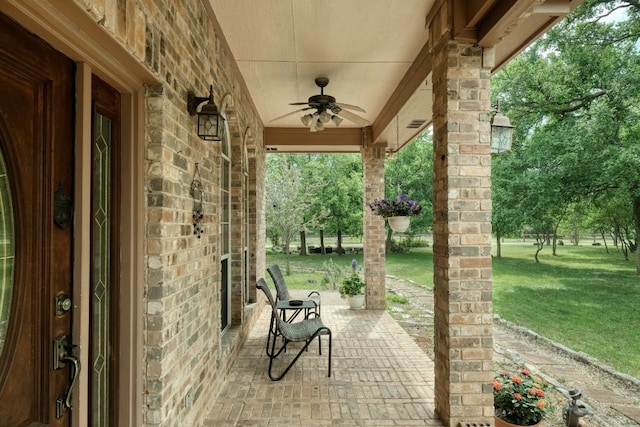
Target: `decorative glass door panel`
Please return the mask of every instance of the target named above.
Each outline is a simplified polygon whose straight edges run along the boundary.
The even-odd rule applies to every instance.
[[[104,82],[93,75],[93,102],[92,177],[91,195],[92,205],[91,246],[91,319],[90,356],[91,364],[90,387],[90,426],[95,427],[108,427],[117,426],[118,421],[117,392],[118,388],[119,346],[119,261],[120,161],[120,93]]]
[[[109,221],[111,210],[110,197],[111,191],[110,170],[111,159],[112,121],[103,115],[96,114],[94,124],[93,169],[93,188],[92,192],[93,216],[92,257],[93,261],[92,278],[92,395],[95,400],[104,404],[94,405],[92,409],[93,426],[109,426],[109,370],[110,306],[111,295],[110,282],[110,263],[111,230]]]
[[[12,197],[3,153],[0,152],[0,359],[2,358],[11,310],[11,305],[14,286],[15,239],[14,220],[12,202]]]

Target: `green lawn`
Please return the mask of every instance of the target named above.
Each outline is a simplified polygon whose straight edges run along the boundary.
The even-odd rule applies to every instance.
[[[637,331],[640,326],[640,279],[635,274],[635,261],[624,262],[621,254],[610,246],[608,255],[604,246],[593,246],[586,242],[579,246],[559,246],[557,256],[551,256],[551,247],[545,247],[539,256],[541,262],[537,265],[533,257],[535,247],[530,243],[511,241],[502,246],[502,258],[493,258],[494,311],[504,318],[563,344],[576,351],[582,351],[623,372],[640,378],[640,342]],[[433,261],[431,248],[418,248],[404,254],[388,254],[386,261],[387,274],[414,281],[424,286],[432,287]],[[292,288],[305,289],[320,288],[323,261],[330,259],[349,270],[352,258],[362,263],[362,254],[291,256],[291,266],[296,273],[286,278]],[[267,264],[278,263],[284,271],[285,255],[268,252]],[[297,273],[301,268],[310,272],[301,274]]]

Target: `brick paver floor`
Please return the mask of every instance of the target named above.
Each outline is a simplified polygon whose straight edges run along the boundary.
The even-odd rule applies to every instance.
[[[318,355],[317,345],[312,345],[282,381],[276,382],[270,380],[267,373],[268,359],[264,353],[270,312],[267,307],[263,310],[210,413],[205,426],[381,426],[443,426],[434,413],[434,365],[427,355],[386,311],[349,310],[336,291],[324,291],[322,295],[322,319],[333,331],[333,353],[332,378],[327,378],[327,340],[323,337],[323,356]],[[593,366],[576,364],[574,360],[515,331],[497,324],[494,329],[495,361],[508,360],[524,363],[545,374],[555,386],[582,389],[585,401],[594,413],[582,419],[583,427],[605,427],[640,426],[640,393],[620,392],[621,381],[604,376]],[[433,293],[415,284],[389,279],[386,284],[390,292],[403,295],[422,313],[417,322],[427,323],[433,308]],[[542,424],[546,427],[560,427],[565,424],[557,416],[555,421],[547,420]]]
[[[270,310],[265,308],[242,349],[231,373],[216,401],[205,426],[393,426],[443,426],[434,413],[434,364],[420,348],[386,311],[351,310],[335,291],[322,292],[322,321],[331,328],[333,336],[333,353],[332,376],[327,378],[327,337],[322,338],[323,354],[318,356],[318,346],[313,344],[282,380],[275,383],[268,378],[267,370],[269,361],[265,354],[265,348]]]

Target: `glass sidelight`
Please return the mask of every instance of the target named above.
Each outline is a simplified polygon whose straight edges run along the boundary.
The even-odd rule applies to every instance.
[[[91,248],[90,361],[90,425],[94,427],[109,427],[118,425],[118,401],[117,397],[119,360],[119,262],[120,240],[119,236],[120,186],[120,94],[113,88],[94,76],[93,87],[94,110],[93,115],[91,202],[92,203]]]
[[[100,405],[95,405],[92,411],[94,425],[109,425],[107,409],[109,405],[109,374],[110,310],[111,290],[109,286],[110,281],[110,240],[111,232],[109,219],[111,214],[110,193],[111,184],[110,175],[112,120],[102,115],[96,114],[94,123],[93,172],[92,200],[93,208],[92,241],[92,258],[93,262],[92,275],[92,382],[92,395],[94,400],[105,403]]]

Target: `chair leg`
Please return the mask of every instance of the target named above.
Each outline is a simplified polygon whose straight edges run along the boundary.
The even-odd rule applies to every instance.
[[[282,379],[288,372],[295,363],[300,357],[307,349],[309,342],[306,342],[304,346],[301,348],[293,359],[288,365],[283,372],[279,375],[274,375],[272,372],[273,362],[276,358],[282,351],[282,349],[286,346],[286,342],[283,346],[274,356],[270,356],[269,369],[269,376],[272,381],[278,381]]]
[[[332,352],[332,334],[330,329],[326,329],[328,330],[329,341],[329,345],[328,362],[328,377],[331,377],[331,372]]]
[[[275,320],[272,313],[272,315],[268,332],[268,336],[266,346],[266,354],[271,357],[270,348],[271,342],[272,340],[276,340],[278,335],[276,326],[275,325]]]
[[[276,352],[275,349],[275,339],[272,343],[272,347],[271,351],[268,372],[269,376],[272,381],[279,381],[285,376],[304,352],[308,350],[308,347],[316,336],[320,339],[320,332],[328,332],[329,338],[328,371],[328,377],[331,377],[331,365],[332,343],[332,339],[331,330],[325,327],[319,330],[315,335],[305,342],[305,345],[302,347],[280,375],[276,375],[272,372],[273,368],[273,362],[286,346],[288,342],[286,339],[282,347]]]

